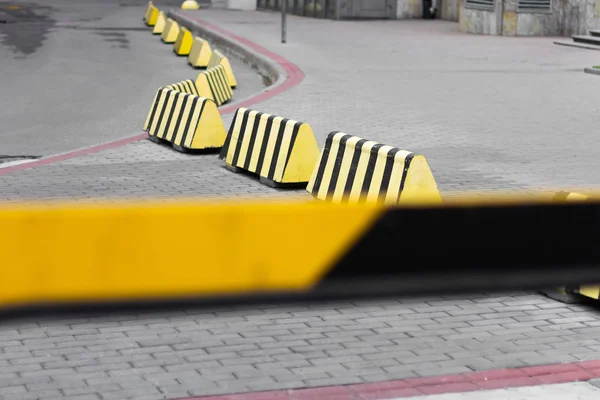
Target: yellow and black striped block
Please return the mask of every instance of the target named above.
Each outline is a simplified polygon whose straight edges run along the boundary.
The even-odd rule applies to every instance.
[[[306,295],[323,293],[346,296],[370,294],[421,295],[433,293],[505,291],[557,286],[566,280],[588,282],[600,281],[600,257],[597,234],[600,223],[600,202],[582,203],[545,202],[514,198],[511,202],[481,205],[477,198],[468,203],[447,201],[444,206],[386,207],[374,204],[358,206],[319,202],[219,201],[199,203],[65,204],[35,205],[7,204],[0,207],[0,248],[5,265],[0,282],[0,308],[46,304],[174,300],[200,298],[216,300],[235,295],[244,303],[253,295]],[[167,251],[153,241],[140,239],[148,236],[149,229],[153,232],[168,233],[184,251]],[[399,253],[402,261],[390,257]]]
[[[221,65],[224,67],[230,84],[232,88],[237,87],[237,82],[230,63],[228,58],[223,55],[219,50],[214,50],[211,56],[207,68],[209,69]]]
[[[166,17],[164,13],[165,12],[160,11],[155,25],[154,26],[152,33],[156,35],[157,34],[162,34],[164,30],[166,22]]]
[[[431,202],[441,202],[441,198],[434,178],[427,162],[423,156],[340,132],[331,132],[328,137],[306,190],[318,199],[340,203],[345,202],[352,203],[379,202],[387,204],[401,204],[405,201],[411,201],[415,198],[426,198]]]
[[[174,44],[173,49],[176,54],[181,56],[185,56],[189,55],[191,50],[193,41],[193,37],[191,33],[187,28],[182,26],[180,29],[178,36]]]
[[[300,184],[308,182],[319,155],[318,146],[311,128],[308,124],[244,108],[238,108],[230,127],[226,142],[221,151],[219,158],[225,160],[228,167],[234,171],[245,170],[259,175],[261,182],[271,186],[277,186],[283,184]]]
[[[186,81],[181,81],[166,87],[167,88],[175,90],[189,94],[198,95],[202,97],[207,97],[205,96],[201,96],[198,92],[196,88],[195,82],[192,80],[184,80]]]
[[[212,55],[212,51],[209,42],[199,37],[195,37],[188,58],[188,63],[192,66],[197,68],[200,67],[207,67]]]
[[[164,141],[171,143],[176,150],[181,151],[194,150],[217,149],[223,146],[226,136],[226,131],[219,112],[213,100],[165,87],[159,89],[147,118],[144,128],[148,133],[150,139],[156,142]]]
[[[228,101],[232,98],[233,93],[223,65],[218,66],[199,73],[195,82],[199,95],[212,99],[220,106]]]
[[[168,44],[175,43],[178,37],[180,29],[179,25],[176,21],[171,18],[167,18],[164,29],[161,35],[161,39],[163,42]]]
[[[155,7],[151,2],[148,6],[144,19],[146,23],[147,26],[155,26],[156,23],[159,15],[159,9]]]

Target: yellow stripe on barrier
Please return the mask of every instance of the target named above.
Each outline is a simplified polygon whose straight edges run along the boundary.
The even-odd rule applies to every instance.
[[[306,290],[315,284],[338,254],[346,249],[352,242],[382,211],[377,208],[364,208],[355,213],[345,208],[303,202],[291,204],[248,204],[220,202],[203,204],[153,205],[109,205],[85,207],[74,205],[62,205],[46,208],[0,209],[0,239],[4,269],[0,281],[0,306],[45,302],[123,300],[130,299],[220,295],[253,292],[293,291]],[[169,233],[176,243],[176,249],[162,246],[147,238],[149,232]]]

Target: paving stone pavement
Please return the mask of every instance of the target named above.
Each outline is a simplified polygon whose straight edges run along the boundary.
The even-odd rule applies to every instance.
[[[160,399],[224,393],[369,382],[509,367],[600,359],[600,320],[597,305],[566,305],[533,293],[380,300],[258,305],[141,313],[137,312],[5,320],[0,323],[0,399]],[[332,22],[289,17],[288,44],[278,44],[278,14],[202,10],[203,18],[248,38],[292,60],[307,74],[303,84],[256,107],[262,110],[312,123],[321,145],[327,132],[338,129],[426,154],[442,190],[479,189],[509,189],[550,185],[567,186],[599,183],[598,138],[593,129],[594,115],[600,107],[599,79],[580,70],[593,62],[594,53],[552,46],[550,38],[498,38],[458,35],[455,24],[438,21]],[[144,141],[103,152],[0,177],[0,198],[18,201],[22,199],[82,199],[137,197],[217,196],[298,195],[302,193],[274,191],[247,176],[230,174],[214,156],[190,156]]]

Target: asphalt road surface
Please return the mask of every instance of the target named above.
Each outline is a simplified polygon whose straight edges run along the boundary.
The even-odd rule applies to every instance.
[[[171,45],[164,45],[158,36],[153,36],[141,21],[148,1],[142,0],[40,0],[36,2],[0,1],[0,163],[3,156],[45,156],[134,135],[140,133],[155,92],[158,86],[196,77],[197,72],[187,65],[185,57],[175,57]],[[233,64],[239,79],[245,82],[236,93],[260,90],[263,82],[247,67],[243,69]],[[160,6],[180,6],[180,0],[165,0],[156,2]]]

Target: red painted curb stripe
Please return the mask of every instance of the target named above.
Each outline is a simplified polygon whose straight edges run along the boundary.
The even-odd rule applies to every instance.
[[[517,368],[492,370],[459,374],[371,383],[301,389],[246,393],[226,395],[195,397],[181,400],[373,400],[410,397],[437,394],[467,392],[505,388],[584,381],[600,377],[600,360]]]
[[[237,108],[250,106],[264,101],[290,89],[300,83],[304,79],[304,74],[295,64],[251,41],[233,34],[221,28],[200,19],[193,18],[198,22],[213,30],[218,32],[223,35],[235,40],[248,47],[264,55],[280,65],[286,71],[287,76],[283,83],[271,90],[264,91],[241,102],[220,108],[219,110],[222,115],[234,112]],[[81,156],[119,147],[132,142],[138,141],[147,137],[147,133],[137,134],[137,135],[99,145],[95,145],[88,147],[64,153],[43,158],[36,161],[4,168],[0,168],[0,175],[4,175],[17,171],[50,164]]]

